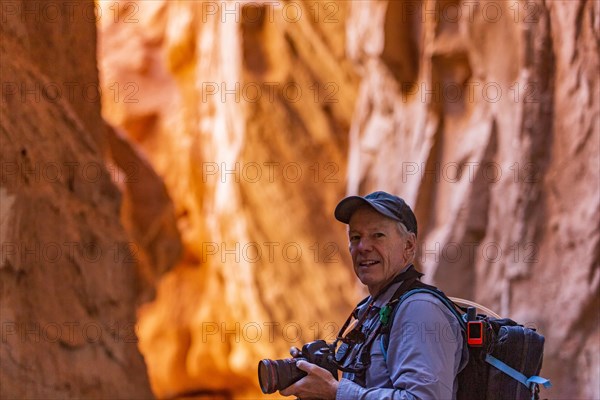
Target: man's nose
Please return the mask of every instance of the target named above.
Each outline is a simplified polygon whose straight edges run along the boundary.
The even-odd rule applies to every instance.
[[[360,252],[371,251],[372,249],[372,245],[371,241],[367,238],[361,238],[357,245],[357,250]]]

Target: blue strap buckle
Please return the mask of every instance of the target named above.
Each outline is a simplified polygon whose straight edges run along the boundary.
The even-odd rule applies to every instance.
[[[523,374],[516,370],[489,354],[485,357],[485,361],[524,385],[533,393],[537,390],[539,385],[541,385],[545,388],[549,388],[552,386],[550,381],[548,379],[538,376],[532,376],[528,378]]]

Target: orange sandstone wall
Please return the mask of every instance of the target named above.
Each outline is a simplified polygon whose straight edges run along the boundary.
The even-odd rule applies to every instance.
[[[152,291],[153,284],[145,286],[139,277],[142,270],[153,271],[154,261],[144,267],[140,261],[143,252],[124,228],[120,218],[121,206],[133,193],[122,181],[122,190],[115,184],[122,174],[116,165],[124,161],[141,175],[145,171],[134,151],[125,158],[117,152],[112,156],[105,124],[101,116],[96,53],[96,31],[93,2],[60,2],[9,1],[1,3],[0,62],[2,85],[0,129],[1,153],[0,210],[0,312],[1,330],[0,365],[0,397],[8,399],[40,398],[47,399],[81,398],[114,399],[152,398],[146,366],[136,344],[136,304],[144,293]],[[159,179],[146,178],[146,190],[163,185]],[[177,248],[178,238],[175,234],[173,242]]]
[[[101,87],[130,87],[131,99],[119,101],[104,96],[103,111],[108,120],[125,130],[131,140],[146,153],[165,183],[173,200],[184,247],[183,261],[159,283],[157,300],[139,310],[140,348],[146,359],[154,393],[169,398],[187,393],[258,394],[256,367],[259,359],[285,357],[289,348],[325,335],[332,339],[359,292],[348,264],[343,226],[332,222],[331,213],[336,201],[344,195],[349,131],[359,80],[345,55],[344,19],[349,5],[336,5],[336,24],[323,21],[327,4],[316,8],[310,3],[296,3],[290,8],[258,3],[210,2],[149,2],[121,10],[139,22],[101,20],[100,29]]]

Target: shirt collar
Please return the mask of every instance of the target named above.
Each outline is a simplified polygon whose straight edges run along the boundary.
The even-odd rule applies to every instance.
[[[373,305],[374,307],[381,308],[390,301],[391,297],[393,296],[395,292],[404,281],[399,281],[389,286],[376,300]],[[358,316],[362,315],[362,313],[366,311],[366,309],[372,300],[372,296],[369,296],[368,300],[358,308]],[[413,264],[409,264],[402,269],[396,276],[406,271]]]

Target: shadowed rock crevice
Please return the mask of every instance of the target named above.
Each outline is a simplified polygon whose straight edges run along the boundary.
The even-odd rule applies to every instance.
[[[120,214],[123,224],[133,241],[119,250],[127,261],[136,264],[137,277],[136,284],[139,304],[151,300],[154,296],[156,286],[161,275],[170,269],[179,259],[181,251],[181,241],[175,218],[173,205],[163,182],[146,159],[132,145],[121,132],[107,124],[106,129],[107,142],[110,150],[110,156],[114,163],[112,174],[124,195]]]
[[[419,185],[419,189],[414,208],[415,215],[419,224],[420,240],[426,237],[426,233],[431,231],[436,225],[435,216],[431,211],[435,209],[436,193],[440,178],[441,156],[443,145],[443,125],[440,124],[432,139],[432,145],[427,154],[426,162],[419,166],[422,179]]]
[[[474,102],[472,90],[469,86],[470,79],[472,78],[472,72],[468,55],[466,52],[459,51],[459,52],[447,54],[438,54],[432,58],[432,92],[431,97],[432,101],[439,109],[440,114],[444,117],[457,119],[467,117],[466,113],[470,111]]]
[[[410,90],[416,82],[420,71],[420,64],[422,49],[422,32],[421,11],[422,1],[403,2],[399,1],[388,1],[385,16],[383,28],[384,36],[384,44],[381,59],[383,63],[387,66],[394,77],[404,91]]]
[[[243,41],[243,51],[244,63],[251,72],[256,76],[260,77],[267,73],[270,68],[270,61],[268,51],[263,47],[270,42],[263,30],[268,26],[265,20],[268,16],[269,11],[266,6],[262,6],[251,3],[252,4],[243,6],[241,14],[241,26]]]

